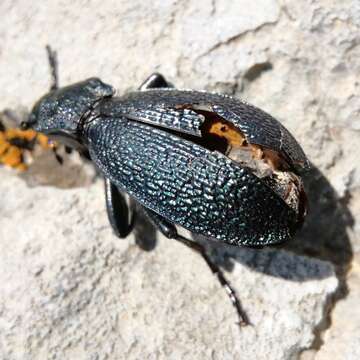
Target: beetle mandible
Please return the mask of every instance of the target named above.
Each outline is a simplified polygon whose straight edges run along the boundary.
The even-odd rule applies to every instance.
[[[58,88],[56,54],[47,46],[52,75],[52,85],[50,91],[37,102],[23,127],[38,131],[88,155],[105,178],[105,195],[108,218],[116,235],[123,239],[133,230],[135,210],[129,208],[124,193],[128,194],[153,223],[166,237],[178,240],[200,254],[226,290],[237,311],[241,325],[249,322],[234,291],[222,272],[207,254],[203,246],[178,234],[176,224],[192,232],[230,245],[259,247],[283,242],[291,238],[297,228],[302,224],[306,211],[306,198],[301,177],[302,172],[310,166],[302,149],[292,135],[277,120],[258,108],[229,96],[201,91],[177,90],[159,73],[152,74],[137,90],[116,98],[114,88],[95,77],[63,88]]]

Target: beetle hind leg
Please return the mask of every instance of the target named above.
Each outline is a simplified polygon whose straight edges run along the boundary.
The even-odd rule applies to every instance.
[[[120,238],[125,238],[133,229],[135,221],[135,213],[134,211],[129,221],[129,207],[127,203],[123,194],[119,190],[109,179],[105,178],[105,192],[106,208],[109,221],[116,236]]]
[[[247,315],[243,309],[240,301],[235,291],[231,285],[225,277],[218,265],[214,263],[208,255],[204,246],[197,242],[188,239],[178,234],[176,227],[161,216],[148,209],[143,209],[153,223],[158,228],[160,232],[168,238],[177,240],[201,255],[212,272],[217,278],[221,285],[225,290],[233,305],[234,306],[239,318],[238,324],[241,326],[245,326],[250,324],[249,320]]]

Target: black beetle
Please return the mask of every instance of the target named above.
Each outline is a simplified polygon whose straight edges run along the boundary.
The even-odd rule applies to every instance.
[[[36,103],[25,126],[55,138],[89,156],[105,178],[105,191],[108,216],[116,235],[123,238],[131,232],[134,222],[134,212],[131,216],[124,194],[130,195],[156,226],[166,237],[178,240],[201,254],[227,291],[238,312],[242,325],[249,322],[233,290],[218,267],[211,261],[202,245],[178,234],[175,225],[179,225],[193,232],[231,245],[262,246],[280,243],[290,239],[303,220],[306,210],[306,199],[301,180],[301,172],[309,167],[309,162],[296,140],[278,121],[258,108],[228,96],[200,91],[174,89],[161,74],[152,74],[138,90],[119,97],[114,96],[114,89],[96,77],[59,89],[57,83],[55,54],[48,47],[48,51],[53,77],[52,90]]]

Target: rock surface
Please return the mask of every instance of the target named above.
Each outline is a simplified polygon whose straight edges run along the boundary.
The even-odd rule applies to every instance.
[[[136,88],[152,71],[161,71],[178,87],[223,91],[245,99],[276,116],[297,138],[315,166],[308,179],[310,213],[304,228],[285,250],[253,250],[211,247],[215,257],[229,270],[227,274],[238,291],[254,326],[240,330],[235,325],[234,312],[222,290],[201,260],[182,246],[161,238],[153,252],[141,252],[133,238],[122,241],[114,239],[106,221],[101,185],[78,164],[57,170],[50,155],[21,178],[0,168],[0,192],[2,199],[0,210],[0,359],[201,358],[310,359],[358,359],[360,314],[357,304],[360,292],[359,268],[360,234],[360,136],[360,1],[310,0],[302,2],[291,0],[242,1],[200,0],[111,1],[100,4],[94,0],[76,3],[68,0],[43,4],[21,0],[3,0],[0,4],[0,64],[1,108],[29,108],[48,89],[50,78],[44,47],[50,43],[58,52],[61,85],[97,75],[117,88],[119,93]]]
[[[360,359],[360,350],[359,346],[360,342],[360,326],[359,315],[357,310],[360,296],[360,274],[359,257],[358,255],[355,263],[355,260],[348,278],[349,292],[345,300],[338,303],[332,314],[333,326],[325,333],[324,340],[325,344],[316,355],[314,358],[318,360],[335,359],[333,360],[350,359]]]

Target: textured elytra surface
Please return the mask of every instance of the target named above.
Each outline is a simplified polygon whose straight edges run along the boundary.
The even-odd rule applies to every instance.
[[[2,281],[1,294],[1,356],[9,359],[90,358],[131,359],[144,358],[215,358],[297,359],[307,349],[306,359],[358,359],[360,313],[358,305],[359,291],[360,206],[359,139],[360,9],[358,0],[314,0],[301,2],[296,0],[236,1],[192,0],[188,1],[156,0],[150,3],[138,0],[99,3],[91,0],[85,4],[69,1],[41,3],[22,0],[2,0],[0,4],[0,62],[1,106],[15,108],[23,104],[28,110],[49,88],[49,74],[44,48],[47,43],[58,49],[60,68],[60,84],[65,85],[97,75],[118,89],[119,96],[129,89],[136,89],[153,70],[161,71],[179,88],[204,89],[232,94],[265,110],[283,123],[296,138],[317,168],[308,186],[310,209],[304,228],[293,242],[288,242],[287,252],[242,250],[227,274],[236,288],[255,323],[254,328],[242,332],[232,331],[233,310],[198,257],[177,245],[161,239],[155,250],[146,257],[134,247],[127,253],[128,242],[117,242],[111,237],[105,217],[101,190],[80,189],[81,180],[76,169],[62,175],[60,166],[54,171],[52,155],[43,168],[43,183],[60,184],[76,186],[75,191],[24,187],[1,170],[0,179],[2,201],[0,223],[1,232],[0,275]],[[336,276],[325,270],[331,262],[344,277],[339,277],[348,295],[329,286]],[[108,238],[118,248],[112,261],[105,261],[112,249],[106,248]],[[113,315],[119,307],[127,306],[119,327]],[[334,292],[343,297],[329,309],[327,299]],[[231,248],[226,255],[238,254],[239,249]],[[324,259],[325,264],[307,256]],[[221,260],[229,270],[228,260]],[[6,208],[4,195],[9,195]]]
[[[210,152],[204,148],[158,129],[123,118],[100,118],[90,123],[86,131],[89,142],[90,155],[105,176],[110,178],[115,184],[135,197],[139,202],[173,222],[182,226],[195,233],[206,235],[231,244],[262,245],[282,242],[290,239],[296,223],[296,215],[287,205],[255,176],[245,169],[237,165],[218,152]]]
[[[123,115],[158,125],[198,135],[200,134],[200,127],[204,120],[202,115],[198,114],[190,108],[206,109],[213,112],[238,127],[244,134],[250,143],[262,146],[278,152],[290,160],[291,165],[307,166],[307,159],[302,149],[294,138],[281,124],[268,114],[257,108],[232,97],[218,94],[188,90],[184,91],[172,89],[152,89],[128,94],[117,100],[110,100],[100,107],[100,113],[109,116]]]

